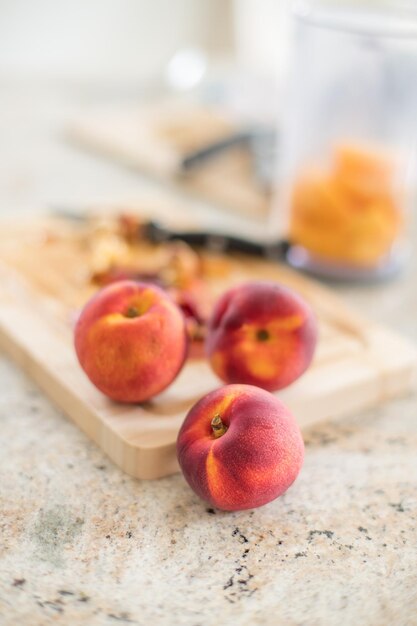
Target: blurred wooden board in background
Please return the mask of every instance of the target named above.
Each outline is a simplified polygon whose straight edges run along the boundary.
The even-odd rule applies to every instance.
[[[187,174],[179,174],[179,165],[184,156],[215,141],[229,136],[237,130],[237,122],[223,112],[213,108],[179,102],[169,102],[161,104],[145,105],[131,109],[119,110],[109,109],[93,111],[80,117],[69,126],[67,137],[78,145],[129,167],[174,184],[194,195],[251,217],[263,218],[269,213],[271,194],[256,177],[254,165],[249,151],[241,147],[236,147],[206,162]]]
[[[188,409],[203,395],[221,384],[204,359],[189,359],[176,381],[162,394],[142,406],[120,405],[110,401],[94,388],[82,371],[76,359],[72,342],[72,327],[77,312],[94,290],[88,280],[89,251],[79,240],[77,233],[78,226],[67,221],[40,217],[34,220],[3,222],[0,232],[0,345],[40,386],[61,409],[125,472],[139,478],[153,479],[178,471],[175,450],[176,435]],[[310,302],[318,317],[320,332],[318,348],[312,367],[301,379],[277,395],[292,409],[303,429],[324,420],[345,416],[408,392],[412,386],[417,366],[415,347],[396,334],[359,316],[328,290],[281,265],[241,256],[224,260],[228,269],[223,276],[214,277],[208,287],[215,296],[230,285],[248,279],[267,279],[279,281],[295,289]]]

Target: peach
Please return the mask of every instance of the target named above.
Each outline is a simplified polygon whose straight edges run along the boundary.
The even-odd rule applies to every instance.
[[[218,508],[232,511],[258,507],[270,502],[285,492],[298,476],[304,457],[304,445],[299,426],[290,412],[280,400],[265,390],[249,385],[229,385],[209,393],[193,406],[186,417],[178,435],[177,450],[179,464],[189,485],[201,498]]]
[[[215,373],[226,383],[243,383],[256,385],[271,392],[287,386],[297,379],[308,367],[313,357],[317,336],[317,325],[312,311],[305,301],[291,290],[279,284],[271,282],[249,282],[231,289],[224,294],[217,303],[209,323],[206,344],[206,352]]]
[[[168,295],[159,288],[153,285],[131,281],[120,281],[103,288],[88,302],[81,313],[75,328],[75,348],[80,364],[93,384],[108,397],[121,402],[142,402],[159,393],[171,383],[179,372],[186,358],[187,344],[184,316]]]

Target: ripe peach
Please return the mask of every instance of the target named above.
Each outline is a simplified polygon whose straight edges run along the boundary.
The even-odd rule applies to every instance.
[[[273,282],[249,282],[231,289],[220,298],[215,307],[209,324],[206,345],[206,352],[215,373],[226,383],[243,383],[256,385],[270,391],[277,390],[287,386],[297,379],[308,367],[313,357],[317,338],[317,327],[314,315],[305,301],[288,288]]]
[[[284,493],[297,477],[302,465],[304,456],[304,446],[300,430],[293,416],[280,400],[268,392],[250,385],[229,385],[205,395],[188,413],[178,435],[177,446],[178,460],[187,482],[199,496],[214,506],[224,510],[240,510],[258,507],[271,501]]]
[[[75,330],[75,348],[80,363],[87,375],[97,388],[112,399],[122,402],[142,402],[157,394],[169,385],[180,371],[186,357],[187,345],[184,316],[168,295],[159,288],[153,285],[131,281],[121,281],[103,288],[87,303],[78,320]]]

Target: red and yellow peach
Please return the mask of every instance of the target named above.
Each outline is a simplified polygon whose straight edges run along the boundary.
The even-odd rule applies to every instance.
[[[257,387],[246,385],[229,385],[211,392],[194,405],[186,417],[178,436],[177,445],[178,460],[187,482],[198,495],[212,505],[224,510],[241,510],[261,506],[273,500],[285,492],[298,476],[304,457],[304,446],[300,430],[293,416],[280,400],[268,392]]]
[[[290,289],[276,283],[259,281],[246,283],[228,290],[217,302],[209,324],[206,345],[206,352],[215,373],[226,383],[242,383],[256,385],[270,391],[278,390],[287,386],[297,379],[308,368],[313,356],[317,338],[317,328],[316,321],[311,309],[304,300]]]
[[[110,398],[122,402],[142,402],[156,395],[168,386],[178,374],[186,358],[187,344],[184,316],[168,295],[159,288],[153,285],[131,281],[120,281],[103,288],[88,302],[80,315],[75,330],[75,348],[80,364],[89,378],[97,388]]]

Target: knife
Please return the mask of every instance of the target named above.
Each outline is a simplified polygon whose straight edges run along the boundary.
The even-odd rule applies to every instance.
[[[284,260],[290,245],[286,239],[279,239],[273,242],[260,242],[232,235],[203,230],[182,231],[169,228],[154,220],[138,223],[137,230],[137,239],[143,238],[152,243],[159,243],[180,240],[193,247],[203,248],[209,251],[227,253],[241,253],[272,260]],[[52,207],[52,214],[56,217],[76,222],[85,223],[89,215],[63,207]]]
[[[279,140],[278,133],[273,129],[269,127],[253,127],[245,129],[239,130],[226,137],[208,144],[200,148],[195,149],[184,156],[179,165],[179,173],[183,175],[193,172],[209,161],[236,147],[242,147],[248,149],[252,157],[253,167],[255,179],[262,187],[264,191],[270,191],[275,172],[276,163],[278,156]]]
[[[224,234],[201,230],[197,231],[181,231],[170,229],[155,221],[149,221],[140,226],[140,233],[149,241],[156,243],[179,240],[183,241],[193,247],[200,247],[213,252],[232,253],[242,253],[267,259],[283,259],[288,251],[289,243],[286,239],[282,239],[269,243],[259,242],[227,234]]]
[[[244,131],[238,131],[226,137],[206,145],[190,152],[183,157],[180,163],[180,172],[184,173],[188,172],[205,163],[209,160],[219,155],[232,148],[239,146],[249,146],[255,132],[251,130]]]

